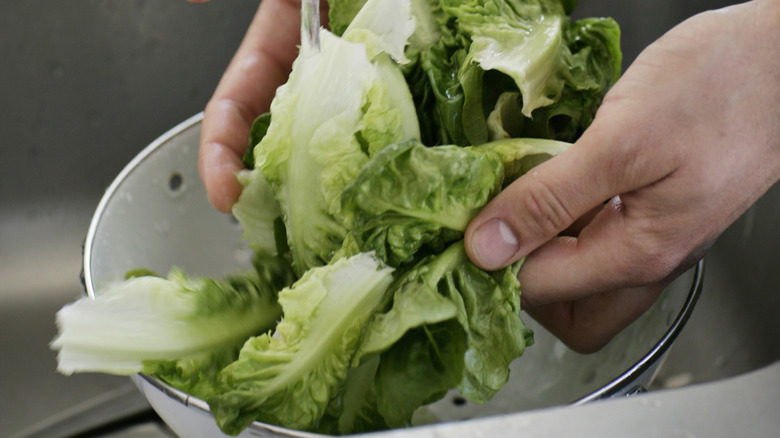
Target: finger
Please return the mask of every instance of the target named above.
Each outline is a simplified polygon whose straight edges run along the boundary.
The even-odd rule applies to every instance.
[[[569,301],[611,290],[653,283],[661,280],[671,268],[659,265],[665,250],[654,242],[655,237],[635,223],[638,219],[626,216],[621,201],[617,198],[604,206],[580,232],[577,237],[556,237],[536,249],[526,259],[519,274],[525,300],[535,305],[545,304],[558,301]]]
[[[525,301],[537,305],[560,301],[576,300],[592,294],[613,290],[666,282],[693,266],[712,245],[717,234],[710,235],[687,205],[687,196],[675,196],[671,188],[677,184],[671,177],[650,187],[615,198],[603,207],[575,237],[556,237],[533,251],[525,260],[519,274]]]
[[[560,235],[567,236],[576,237],[593,219],[602,209],[602,204],[590,210],[583,215],[578,218],[568,227],[561,232]]]
[[[248,145],[249,132],[254,119],[268,109],[277,87],[283,84],[289,74],[293,60],[297,55],[296,47],[300,40],[300,5],[290,1],[269,1],[262,2],[245,37],[205,109],[200,141],[199,166],[200,175],[212,204],[221,211],[229,212],[240,193],[241,187],[234,174],[242,168],[241,159]]]
[[[630,118],[633,102],[620,102],[619,111],[612,110],[606,99],[592,125],[574,145],[556,157],[541,164],[515,181],[491,200],[471,222],[466,231],[466,249],[473,262],[484,269],[495,270],[517,261],[573,224],[576,220],[614,196],[643,187],[661,179],[674,170],[675,160],[663,161],[653,156],[638,139],[643,134],[632,128],[622,132],[614,127],[634,127],[638,124]]]
[[[612,291],[590,296],[576,301],[558,302],[536,307],[529,307],[525,309],[535,319],[555,336],[575,351],[582,353],[592,353],[602,348],[618,333],[634,321],[651,306],[663,290],[663,285],[653,285]]]

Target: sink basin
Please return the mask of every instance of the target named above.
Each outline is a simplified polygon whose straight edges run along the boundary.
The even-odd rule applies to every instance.
[[[0,436],[68,436],[86,430],[153,436],[169,436],[128,378],[91,374],[62,377],[55,372],[55,354],[47,346],[55,334],[54,312],[84,293],[80,280],[82,244],[92,215],[105,188],[130,159],[159,134],[202,109],[244,33],[257,5],[251,2],[212,2],[204,5],[136,0],[123,2],[82,2],[76,7],[52,0],[35,2],[8,1],[0,3],[0,58],[14,60],[0,69],[0,102],[4,103],[0,126],[4,143],[0,149],[0,395]],[[705,383],[715,383],[759,369],[780,360],[780,327],[777,323],[780,247],[780,187],[774,187],[722,235],[708,254],[704,290],[694,312],[657,374],[650,393]],[[580,5],[579,15],[613,15],[623,26],[626,63],[668,27],[699,10],[722,6],[728,2],[710,0],[692,1],[622,2],[618,0],[587,0]]]

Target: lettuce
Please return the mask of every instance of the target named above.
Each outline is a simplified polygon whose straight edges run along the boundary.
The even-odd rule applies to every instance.
[[[242,191],[237,201],[232,208],[232,214],[242,225],[244,235],[249,247],[257,254],[265,254],[276,255],[285,251],[279,251],[279,245],[277,241],[278,228],[277,224],[281,217],[281,208],[275,197],[274,193],[259,169],[243,170],[236,175],[242,186]],[[261,204],[264,208],[256,208]]]
[[[476,145],[488,141],[486,120],[501,95],[508,92],[516,92],[516,103],[521,109],[512,115],[520,127],[513,135],[520,137],[541,137],[573,142],[590,123],[605,93],[619,77],[622,58],[619,45],[620,33],[618,25],[611,18],[589,18],[572,22],[568,16],[576,5],[574,1],[542,0],[443,0],[428,2],[428,11],[416,14],[429,24],[434,16],[440,38],[428,46],[411,46],[409,56],[417,62],[403,67],[417,104],[423,142],[428,145],[441,144]]]
[[[236,434],[245,428],[248,423],[256,419],[297,429],[311,429],[322,416],[325,409],[345,378],[353,355],[358,345],[364,325],[379,303],[392,279],[392,268],[384,267],[370,254],[364,253],[353,257],[342,259],[326,266],[310,269],[292,286],[278,293],[284,317],[274,332],[251,338],[242,347],[237,360],[224,368],[218,376],[219,392],[206,400],[219,426],[227,433]]]
[[[127,375],[144,371],[153,372],[163,368],[179,375],[175,380],[183,381],[182,372],[196,379],[204,366],[213,367],[209,362],[224,363],[226,353],[241,345],[248,337],[273,328],[282,312],[276,301],[276,291],[292,282],[293,276],[288,264],[277,257],[260,257],[253,271],[235,273],[220,281],[204,277],[192,277],[175,268],[166,278],[149,275],[132,278],[113,285],[93,299],[85,297],[62,308],[56,315],[58,334],[50,346],[58,352],[58,371],[64,374],[91,371]]]
[[[520,315],[520,286],[516,277],[520,263],[495,273],[488,273],[473,265],[466,256],[461,240],[438,254],[427,256],[399,276],[388,291],[392,294],[382,310],[375,313],[365,327],[365,332],[353,359],[357,372],[346,379],[345,390],[329,414],[342,413],[330,420],[332,429],[323,430],[332,433],[366,432],[378,427],[402,427],[408,425],[417,407],[439,400],[452,388],[457,388],[467,400],[477,403],[488,401],[509,378],[509,364],[533,343],[532,331],[523,324]],[[352,414],[351,409],[359,409],[360,416]]]
[[[379,257],[394,266],[410,261],[422,246],[429,244],[441,249],[447,241],[461,235],[471,219],[487,201],[497,193],[503,180],[503,166],[499,155],[455,146],[425,147],[418,140],[389,145],[364,165],[355,180],[345,188],[342,198],[343,208],[348,214],[350,232],[362,251],[376,251]]]
[[[189,277],[174,269],[167,279],[149,275],[127,280],[93,301],[82,300],[58,313],[59,335],[51,345],[59,351],[59,370],[151,374],[188,393],[206,400],[222,432],[236,435],[254,420],[320,433],[349,434],[409,425],[414,411],[456,389],[470,402],[484,403],[508,381],[510,364],[533,343],[533,334],[522,322],[518,274],[522,261],[494,273],[482,270],[468,260],[462,238],[469,221],[507,184],[566,149],[590,123],[604,95],[620,74],[619,27],[609,18],[569,19],[577,0],[330,0],[330,31],[321,29],[319,48],[304,40],[287,83],[278,89],[269,111],[255,120],[244,161],[248,169],[236,175],[244,189],[233,210],[258,261],[254,271],[235,273],[224,281]]]
[[[374,60],[370,59],[365,44],[340,38],[322,29],[319,48],[303,45],[287,83],[279,88],[270,108],[271,120],[265,134],[253,150],[255,165],[273,189],[281,207],[295,271],[300,275],[310,268],[327,264],[336,250],[340,247],[347,233],[340,203],[341,192],[354,178],[371,153],[392,142],[407,140],[417,136],[418,129],[410,94],[402,75],[397,72],[383,52],[371,53]],[[380,37],[356,27],[350,30],[356,40],[369,38],[376,47],[393,52],[402,51],[408,35],[394,34],[384,42]],[[406,21],[411,20],[407,10]]]
[[[514,80],[523,96],[523,114],[529,117],[534,109],[551,104],[559,97],[565,82],[563,76],[566,66],[562,57],[564,53],[564,24],[567,19],[561,2],[544,0],[534,1],[506,0],[485,1],[463,0],[442,0],[442,8],[457,19],[459,28],[470,35],[469,57],[479,64],[485,70],[497,70],[508,75]]]

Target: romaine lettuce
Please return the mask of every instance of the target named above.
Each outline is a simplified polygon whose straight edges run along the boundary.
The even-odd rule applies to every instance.
[[[278,89],[269,112],[256,119],[245,160],[248,169],[237,176],[244,189],[233,211],[259,261],[254,272],[237,273],[224,281],[188,277],[175,269],[167,279],[148,275],[122,283],[93,302],[83,299],[58,314],[59,335],[52,346],[60,350],[59,369],[65,373],[88,370],[121,373],[146,372],[207,401],[222,431],[235,435],[254,419],[300,430],[347,434],[409,425],[414,411],[456,388],[470,402],[487,402],[507,382],[510,365],[534,340],[520,316],[519,262],[495,273],[482,270],[468,260],[461,238],[469,220],[507,184],[568,147],[590,123],[604,95],[620,73],[619,29],[612,19],[569,20],[577,0],[330,0],[330,32],[322,28],[319,48],[304,40],[287,83]]]
[[[240,346],[248,337],[273,328],[282,312],[276,301],[276,292],[293,280],[292,271],[287,263],[276,257],[263,257],[258,259],[255,270],[233,274],[220,281],[204,277],[189,277],[176,268],[165,278],[149,275],[132,278],[109,287],[94,299],[85,297],[62,308],[57,314],[58,334],[50,346],[58,352],[58,371],[65,374],[88,371],[127,375],[159,368],[159,361],[182,361],[182,368],[190,368],[184,362],[191,360],[207,364],[202,358],[215,354],[223,364],[225,352]],[[178,372],[175,364],[166,364],[166,369]]]
[[[340,38],[322,29],[319,49],[304,43],[287,83],[279,88],[271,106],[271,121],[263,138],[254,148],[255,164],[272,187],[281,206],[295,271],[300,275],[310,268],[328,263],[345,238],[347,232],[341,210],[340,196],[345,186],[351,182],[372,153],[393,142],[402,141],[419,136],[410,93],[402,75],[389,65],[390,60],[381,53],[371,53],[375,63],[370,59],[365,44]],[[370,38],[378,50],[398,51],[392,48],[400,45],[402,51],[407,40],[393,33],[385,42],[379,37]],[[371,34],[357,29],[352,33],[355,39],[366,38]],[[407,9],[406,21],[411,20]]]
[[[428,4],[428,13],[421,15],[419,7],[413,10],[428,23],[434,21],[439,24],[439,40],[421,48],[410,46],[410,58],[417,61],[403,68],[417,104],[423,142],[428,145],[443,144],[476,145],[488,140],[486,122],[500,95],[507,92],[518,93],[517,103],[522,110],[513,115],[516,124],[527,125],[527,129],[515,132],[516,136],[551,138],[573,142],[590,123],[605,93],[619,77],[621,60],[619,28],[613,19],[605,18],[589,18],[572,22],[568,15],[577,2],[554,0],[444,0],[415,2],[418,6]]]
[[[342,259],[325,266],[310,269],[292,286],[278,293],[284,317],[274,332],[251,338],[244,344],[236,361],[222,369],[218,377],[218,392],[207,400],[219,426],[227,433],[239,433],[251,421],[258,420],[304,430],[313,428],[340,387],[347,374],[353,355],[359,344],[364,325],[382,300],[385,291],[392,280],[393,268],[385,267],[371,254],[365,253]]]
[[[449,241],[459,238],[473,216],[500,190],[503,179],[503,164],[498,154],[453,146],[425,147],[418,140],[389,145],[364,165],[354,181],[345,188],[342,199],[344,212],[348,214],[348,227],[361,251],[376,251],[378,256],[394,267],[410,261],[422,246],[429,245],[443,249]]]

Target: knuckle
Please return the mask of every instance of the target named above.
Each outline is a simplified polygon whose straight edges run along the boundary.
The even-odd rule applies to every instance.
[[[573,223],[574,218],[563,201],[550,186],[538,180],[533,186],[528,189],[522,201],[519,217],[524,218],[522,226],[534,233],[547,237],[553,237]]]
[[[647,236],[647,238],[642,240],[642,244],[636,244],[632,249],[637,256],[633,258],[638,262],[629,268],[632,271],[624,274],[632,276],[634,285],[644,285],[657,284],[665,281],[677,268],[684,261],[684,257],[680,256],[675,244],[660,236]]]

